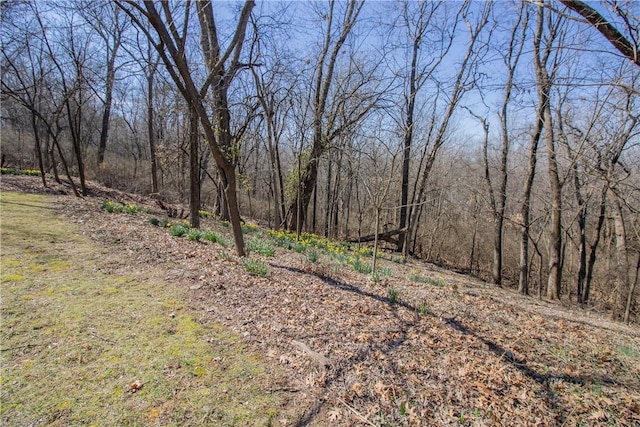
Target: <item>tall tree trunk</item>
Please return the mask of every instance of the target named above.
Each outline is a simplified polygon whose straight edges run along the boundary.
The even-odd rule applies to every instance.
[[[615,313],[616,318],[622,318],[625,311],[627,300],[632,298],[632,293],[633,289],[630,285],[629,276],[629,265],[627,249],[626,230],[622,209],[618,196],[614,194],[612,198],[613,200],[613,209],[612,213],[614,224],[615,237],[616,265],[615,269],[616,299]]]
[[[97,165],[99,169],[103,164],[108,138],[110,123],[111,110],[113,95],[113,89],[115,78],[115,66],[116,52],[113,52],[108,61],[105,90],[105,99],[104,108],[102,116],[100,137],[97,155]]]
[[[200,228],[200,218],[199,213],[201,205],[200,193],[199,144],[199,122],[198,117],[192,106],[189,110],[189,118],[190,120],[189,133],[190,183],[190,210],[191,226],[195,228]]]
[[[156,64],[150,65],[147,76],[147,126],[148,140],[150,153],[152,188],[152,193],[157,194],[159,191],[158,180],[156,148],[156,136],[154,124],[154,79],[156,68]]]
[[[562,190],[560,180],[554,140],[553,120],[550,103],[550,93],[553,80],[547,68],[549,58],[558,27],[550,23],[549,33],[545,40],[546,44],[543,51],[540,44],[545,36],[544,28],[545,24],[545,10],[543,5],[538,5],[537,12],[538,19],[536,32],[534,38],[534,66],[536,78],[536,84],[544,129],[544,137],[548,155],[548,173],[551,195],[551,210],[549,255],[548,265],[547,298],[554,300],[560,298],[561,277],[562,272],[561,259],[562,244],[561,225],[562,204],[561,195]],[[557,63],[555,63],[551,74],[555,75]]]
[[[608,183],[605,182],[601,191],[601,198],[599,206],[599,212],[598,221],[596,226],[594,239],[590,246],[588,261],[586,265],[586,271],[584,285],[582,291],[581,300],[583,304],[587,304],[589,299],[592,280],[596,258],[596,255],[602,231],[606,218],[606,202],[608,191]]]
[[[326,35],[318,62],[314,88],[313,115],[313,144],[309,159],[303,166],[302,173],[298,175],[300,182],[300,190],[298,199],[290,206],[292,214],[287,228],[291,230],[300,230],[305,223],[307,210],[311,201],[311,197],[317,185],[318,165],[321,157],[329,145],[330,131],[335,138],[340,132],[333,129],[324,129],[324,121],[330,89],[332,85],[336,62],[344,44],[355,24],[364,2],[359,0],[349,0],[346,9],[343,23],[337,41],[332,41],[335,0],[331,0],[329,12],[326,17],[327,25]],[[297,225],[294,221],[298,221]]]

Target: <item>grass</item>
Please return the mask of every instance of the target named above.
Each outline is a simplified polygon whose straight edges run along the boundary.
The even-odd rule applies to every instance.
[[[117,252],[97,248],[71,225],[55,215],[46,197],[2,192],[0,198],[2,213],[2,278],[1,327],[0,424],[4,426],[47,425],[269,425],[283,403],[281,395],[267,392],[276,370],[244,346],[239,337],[218,324],[201,320],[185,303],[183,291],[163,281],[164,273],[148,265],[143,273],[125,267],[131,263]],[[115,265],[118,274],[110,274]]]

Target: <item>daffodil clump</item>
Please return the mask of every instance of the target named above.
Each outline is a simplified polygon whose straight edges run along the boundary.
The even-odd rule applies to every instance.
[[[0,174],[5,175],[14,175],[35,176],[41,176],[41,171],[39,170],[20,170],[7,168],[3,167],[4,168],[0,168]]]
[[[108,200],[102,203],[102,208],[111,213],[120,213],[125,212],[129,214],[135,214],[139,212],[147,213],[148,211],[147,209],[139,207],[133,204],[125,204],[118,202],[113,202]]]

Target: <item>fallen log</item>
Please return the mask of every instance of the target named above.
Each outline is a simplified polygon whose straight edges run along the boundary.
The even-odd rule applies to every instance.
[[[406,227],[401,229],[396,229],[382,233],[378,233],[378,240],[382,240],[391,243],[397,243],[397,239],[393,239],[393,237],[399,235],[406,234],[407,229]],[[376,233],[372,234],[353,239],[347,240],[347,242],[352,243],[362,243],[374,241],[376,237]]]

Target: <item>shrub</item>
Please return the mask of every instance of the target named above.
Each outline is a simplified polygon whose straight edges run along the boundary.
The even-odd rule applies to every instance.
[[[159,220],[157,218],[153,217],[149,219],[149,223],[155,226],[159,226],[161,224]]]

